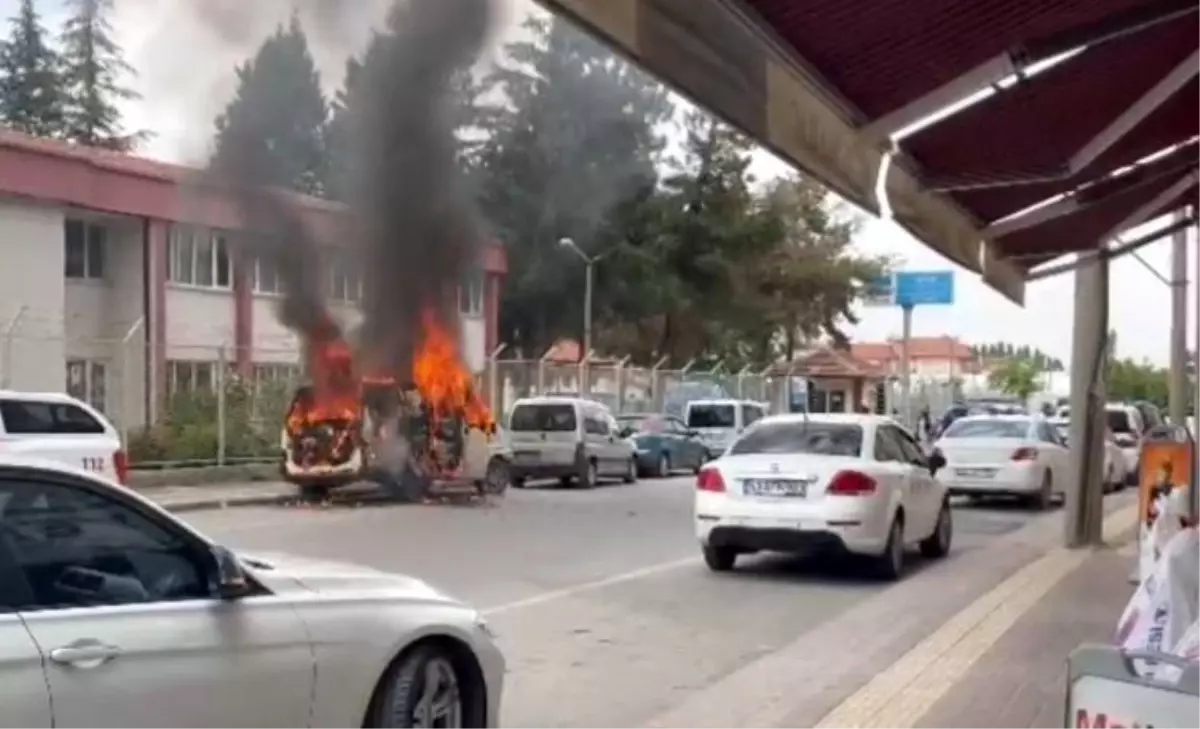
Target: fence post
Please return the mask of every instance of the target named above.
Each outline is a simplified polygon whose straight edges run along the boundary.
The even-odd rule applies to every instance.
[[[627,355],[619,361],[615,367],[615,384],[617,409],[616,414],[620,414],[624,411],[626,383],[625,369],[632,357]]]
[[[28,305],[21,305],[6,327],[4,337],[4,355],[2,377],[0,377],[0,387],[7,389],[12,385],[11,373],[13,368],[13,340],[17,328],[29,309]]]
[[[507,345],[502,343],[497,346],[490,354],[488,360],[488,373],[489,405],[493,418],[498,418],[500,397],[499,392],[500,382],[499,384],[498,358],[502,352],[506,349]]]
[[[122,424],[121,428],[123,444],[128,448],[130,428],[130,422],[132,415],[129,399],[129,385],[130,381],[129,370],[129,350],[132,339],[140,330],[144,326],[145,318],[140,316],[127,331],[121,341],[120,350],[120,368],[121,418]]]
[[[538,362],[537,373],[537,391],[535,394],[539,396],[545,394],[545,378],[548,359],[555,349],[552,346],[542,355]]]
[[[592,353],[590,351],[583,354],[579,362],[577,375],[579,383],[578,391],[580,397],[586,398],[590,395],[589,368],[589,362]]]
[[[746,365],[737,373],[736,377],[737,399],[746,399],[744,392],[744,379],[751,368],[750,365]]]
[[[669,357],[665,356],[656,362],[651,369],[650,374],[651,399],[652,407],[655,411],[660,412],[664,409],[664,405],[659,381],[659,373],[661,368],[669,361]]]
[[[223,344],[219,349],[218,365],[215,380],[217,400],[217,449],[216,460],[218,466],[224,466],[226,461],[226,405],[226,376],[227,356],[226,349]]]

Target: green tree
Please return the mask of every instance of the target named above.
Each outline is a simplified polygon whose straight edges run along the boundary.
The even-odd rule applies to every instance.
[[[0,44],[0,122],[17,131],[44,138],[60,138],[63,132],[64,110],[60,55],[47,43],[47,34],[33,0],[21,0],[17,14],[9,20],[10,34],[6,41]]]
[[[121,151],[130,151],[147,133],[126,134],[122,129],[121,114],[116,102],[138,98],[135,92],[122,84],[122,76],[133,74],[133,69],[124,59],[120,48],[113,39],[109,16],[113,8],[113,0],[65,0],[71,14],[64,23],[61,39],[62,49],[62,76],[64,99],[64,137],[79,144]]]
[[[1013,358],[1005,361],[989,373],[988,380],[990,386],[1007,394],[1017,397],[1024,402],[1042,389],[1040,378],[1041,372],[1031,361]]]
[[[1169,400],[1169,374],[1167,369],[1154,366],[1148,362],[1138,363],[1131,359],[1113,360],[1109,365],[1108,378],[1108,391],[1110,399],[1117,401],[1127,401],[1145,400],[1165,408]]]
[[[619,236],[611,235],[618,217],[639,218],[644,213],[625,204],[654,188],[657,177],[655,164],[664,142],[661,127],[673,112],[664,87],[561,19],[537,17],[526,22],[527,39],[508,45],[504,61],[484,81],[490,98],[501,99],[483,109],[488,136],[477,157],[480,206],[500,239],[507,245],[511,272],[503,291],[500,327],[501,339],[528,356],[541,351],[559,336],[577,335],[581,331],[584,266],[575,255],[557,244],[565,236],[593,255],[603,255]],[[596,313],[611,307],[608,290],[600,281],[611,272],[612,256],[597,265]]]
[[[294,14],[286,26],[280,26],[264,42],[253,57],[236,68],[237,88],[234,97],[216,121],[216,159],[231,152],[229,146],[237,135],[240,140],[252,139],[262,147],[252,152],[268,161],[269,170],[263,170],[264,181],[315,195],[325,195],[329,174],[327,131],[329,106],[321,90],[319,75],[299,18]]]

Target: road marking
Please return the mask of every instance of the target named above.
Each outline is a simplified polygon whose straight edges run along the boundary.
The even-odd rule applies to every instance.
[[[1056,548],[1024,568],[972,603],[821,719],[816,726],[894,727],[905,729],[914,726],[1017,621],[1066,576],[1089,556],[1090,551]],[[1106,541],[1125,537],[1137,521],[1137,506],[1128,506],[1107,516],[1104,527]]]
[[[534,606],[628,582],[634,581],[685,567],[699,565],[699,558],[689,557],[660,563],[603,578],[537,594],[514,601],[490,607],[480,611],[483,615],[488,617]]]

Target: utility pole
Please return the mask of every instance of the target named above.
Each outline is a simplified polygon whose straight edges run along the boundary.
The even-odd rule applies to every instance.
[[[558,246],[571,249],[585,263],[585,276],[583,337],[581,359],[585,359],[592,353],[592,325],[594,265],[614,250],[610,249],[595,256],[589,256],[570,237],[563,237],[558,242]]]
[[[1173,425],[1186,427],[1187,405],[1189,399],[1188,388],[1186,335],[1187,325],[1187,291],[1188,287],[1187,266],[1188,261],[1187,244],[1187,228],[1181,227],[1172,237],[1171,302],[1171,315],[1169,387],[1169,416]],[[1183,222],[1188,215],[1185,208],[1176,213],[1177,221]]]
[[[1100,545],[1103,538],[1103,463],[1105,428],[1106,374],[1112,343],[1108,338],[1109,264],[1105,250],[1080,252],[1080,263],[1075,270],[1075,297],[1070,389],[1070,458],[1069,481],[1063,490],[1065,495],[1064,540],[1067,547],[1074,548]]]
[[[911,375],[910,348],[912,329],[913,305],[902,305],[902,332],[900,360],[901,374],[901,421],[905,427],[914,428],[911,403]]]

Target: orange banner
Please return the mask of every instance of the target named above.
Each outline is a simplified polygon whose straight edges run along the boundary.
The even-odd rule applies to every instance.
[[[1152,512],[1152,505],[1156,497],[1156,492],[1161,484],[1170,484],[1173,488],[1186,488],[1191,479],[1192,469],[1192,447],[1190,442],[1182,442],[1162,440],[1158,441],[1151,440],[1143,443],[1140,462],[1139,485],[1139,514],[1143,524],[1150,525],[1157,515]]]

